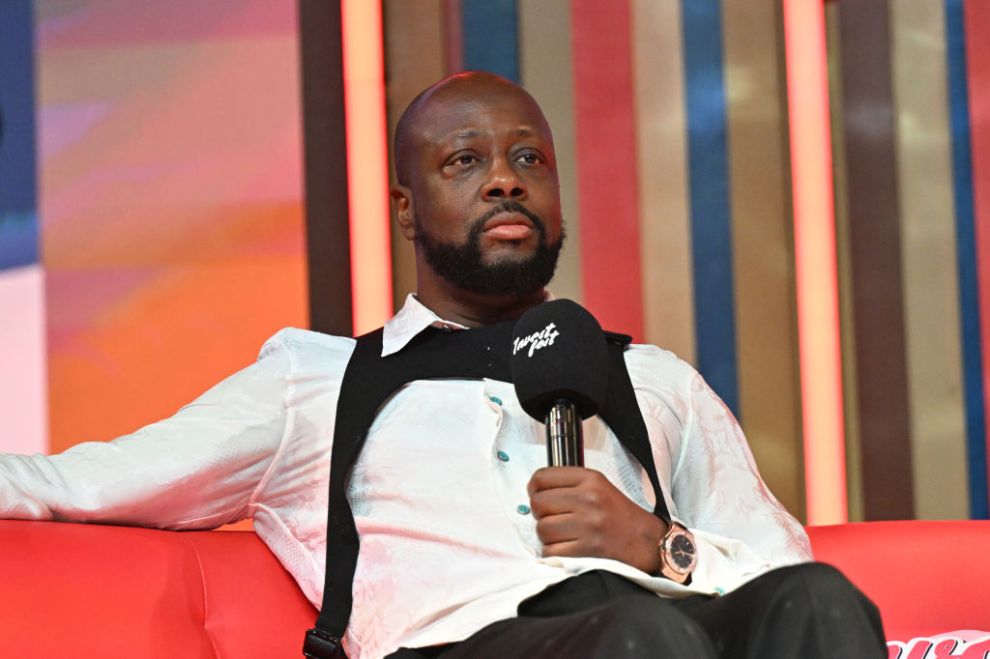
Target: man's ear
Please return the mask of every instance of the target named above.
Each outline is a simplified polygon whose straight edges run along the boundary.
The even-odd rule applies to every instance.
[[[414,214],[411,190],[405,186],[396,184],[390,188],[390,195],[396,207],[396,215],[400,231],[404,238],[412,241],[415,237]]]

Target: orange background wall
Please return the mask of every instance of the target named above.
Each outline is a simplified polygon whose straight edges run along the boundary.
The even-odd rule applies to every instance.
[[[295,3],[290,0],[154,1],[71,3],[43,0],[35,3],[40,165],[39,194],[47,321],[50,445],[52,453],[84,440],[112,438],[170,414],[223,377],[253,361],[263,340],[283,325],[307,325],[302,204],[298,52]]]

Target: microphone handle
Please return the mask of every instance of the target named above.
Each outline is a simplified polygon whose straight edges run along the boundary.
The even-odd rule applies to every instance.
[[[582,421],[575,404],[566,400],[558,400],[551,406],[546,415],[547,446],[548,462],[549,466],[584,466],[584,454]]]

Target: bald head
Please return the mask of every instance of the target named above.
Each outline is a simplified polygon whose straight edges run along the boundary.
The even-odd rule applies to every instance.
[[[540,127],[550,134],[550,129],[535,99],[522,87],[507,79],[491,73],[470,71],[458,73],[443,79],[421,92],[408,106],[397,123],[393,144],[393,154],[397,180],[400,185],[409,185],[412,164],[415,160],[414,154],[417,148],[428,142],[433,125],[446,108],[457,106],[491,107],[512,101],[525,103],[531,106],[541,123]]]
[[[547,121],[535,100],[518,85],[490,73],[468,72],[448,77],[421,93],[403,114],[396,129],[394,153],[398,183],[390,189],[400,233],[415,244],[418,298],[436,312],[452,314],[444,317],[491,321],[543,300],[543,288],[552,277],[563,238],[563,222],[553,141]]]

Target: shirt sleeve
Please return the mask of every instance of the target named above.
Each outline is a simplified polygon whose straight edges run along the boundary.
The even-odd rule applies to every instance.
[[[276,335],[265,344],[257,362],[224,380],[170,417],[109,442],[86,442],[53,456],[0,454],[0,514],[1,518],[113,523],[175,529],[210,528],[250,516],[254,494],[265,475],[282,440],[286,424],[286,383],[294,365],[291,349]]]
[[[741,428],[731,412],[699,375],[691,369],[683,394],[687,404],[679,455],[672,474],[672,498],[676,505],[676,516],[694,532],[698,551],[698,564],[692,579],[696,587],[711,592],[728,591],[771,569],[812,559],[809,540],[802,526],[775,498],[761,478]]]

